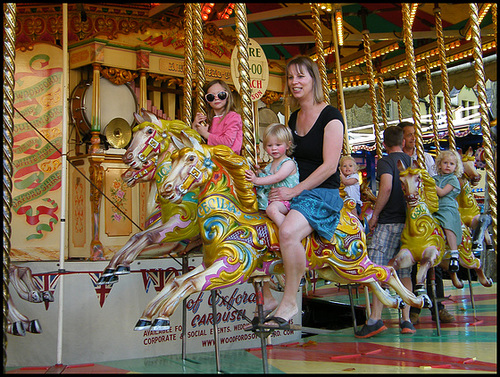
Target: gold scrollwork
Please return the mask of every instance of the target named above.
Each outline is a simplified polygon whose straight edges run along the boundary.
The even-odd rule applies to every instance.
[[[100,67],[100,71],[103,77],[107,79],[116,85],[122,85],[133,80],[138,76],[138,72],[131,72],[127,70],[111,67]]]

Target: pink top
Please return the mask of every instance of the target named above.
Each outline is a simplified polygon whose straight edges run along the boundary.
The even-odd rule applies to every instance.
[[[242,129],[242,120],[240,115],[234,111],[230,111],[224,118],[220,117],[213,117],[212,124],[209,130],[210,134],[207,141],[207,145],[228,145],[235,153],[240,154],[243,140]]]

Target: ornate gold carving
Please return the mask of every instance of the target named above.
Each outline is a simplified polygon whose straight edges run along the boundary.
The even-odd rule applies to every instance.
[[[267,105],[271,105],[271,104],[280,100],[281,94],[277,92],[267,90],[261,99],[261,101],[265,103]]]
[[[101,67],[100,70],[102,76],[110,81],[116,85],[122,85],[133,80],[138,77],[138,72],[131,72],[127,70],[111,67]]]

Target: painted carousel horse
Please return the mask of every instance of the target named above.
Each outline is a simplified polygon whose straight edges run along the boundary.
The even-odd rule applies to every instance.
[[[438,199],[435,182],[425,169],[420,169],[413,166],[407,168],[398,160],[398,167],[407,205],[406,222],[401,238],[401,250],[390,263],[395,269],[411,267],[416,262],[421,262],[416,277],[416,294],[425,293],[424,280],[429,268],[439,265],[448,271],[449,262],[447,254],[444,231],[432,214],[438,210]],[[459,262],[462,267],[475,270],[479,280],[483,286],[488,287],[492,286],[492,281],[484,275],[481,266],[481,261],[475,257],[471,250],[471,237],[469,229],[462,224],[462,242],[459,246]],[[453,284],[458,288],[462,288],[463,284],[458,278],[456,273],[449,272]]]
[[[197,220],[204,248],[202,264],[188,273],[168,280],[164,288],[148,305],[135,326],[135,330],[164,330],[170,327],[170,317],[181,301],[196,292],[223,288],[246,282],[252,277],[262,275],[284,274],[279,250],[278,227],[258,209],[254,185],[245,179],[244,172],[250,168],[245,158],[235,154],[226,146],[213,146],[203,145],[183,134],[179,151],[172,153],[172,168],[163,186],[159,188],[159,194],[175,203],[181,202],[186,194],[198,190]],[[340,222],[336,230],[334,240],[329,241],[314,233],[303,241],[309,270],[317,270],[323,279],[343,283],[357,283],[368,286],[386,306],[394,308],[404,307],[404,302],[420,308],[431,304],[429,297],[417,297],[403,286],[393,267],[375,265],[367,256],[366,236],[357,217],[350,212],[355,206],[354,200],[346,199],[342,209]],[[392,287],[400,297],[393,297],[378,284],[385,283]]]
[[[473,237],[472,250],[475,252],[482,249],[482,240],[484,239],[487,246],[492,248],[492,240],[490,234],[485,230],[492,222],[491,216],[486,214],[480,214],[479,206],[472,191],[472,187],[478,185],[481,177],[475,167],[475,157],[471,148],[469,148],[466,154],[462,154],[462,161],[464,169],[464,173],[459,179],[461,187],[461,192],[456,199],[459,205],[459,210],[463,223],[473,231]]]
[[[22,267],[11,265],[9,269],[9,278],[12,285],[15,289],[21,299],[34,303],[49,302],[53,302],[54,298],[51,292],[39,290],[33,278],[31,269],[27,267]],[[41,333],[42,329],[38,319],[31,320],[19,311],[15,306],[11,296],[9,296],[8,303],[7,328],[7,332],[13,335],[22,336],[26,335],[26,331],[33,333]]]
[[[196,202],[193,198],[194,194],[187,196],[181,204],[175,204],[162,198],[157,195],[157,185],[161,185],[171,167],[170,155],[175,149],[175,145],[171,141],[171,137],[183,131],[200,141],[200,135],[180,120],[160,120],[153,114],[143,110],[143,116],[133,113],[138,125],[133,128],[133,138],[123,157],[123,162],[131,167],[121,177],[131,188],[140,182],[147,182],[156,180],[156,185],[152,185],[148,201],[148,218],[146,222],[147,229],[134,234],[121,249],[116,252],[105,269],[98,281],[99,285],[116,283],[119,275],[130,273],[130,265],[139,255],[158,256],[169,254],[173,256],[178,256],[189,252],[201,245],[198,227],[194,222],[195,218]],[[154,244],[162,247],[154,249],[154,254],[149,250]]]

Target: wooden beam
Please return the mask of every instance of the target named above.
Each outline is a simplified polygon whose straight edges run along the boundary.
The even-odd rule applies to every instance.
[[[293,5],[295,6],[285,7],[269,11],[265,11],[257,13],[252,13],[247,15],[247,23],[252,23],[274,19],[281,18],[302,13],[311,12],[311,8],[310,5]],[[212,23],[219,27],[224,27],[235,26],[235,17],[231,17],[230,19],[221,20],[217,20]]]
[[[159,3],[161,4],[151,9],[150,10],[148,16],[151,18],[158,17],[165,11],[174,6],[178,6],[181,4],[177,3]]]

